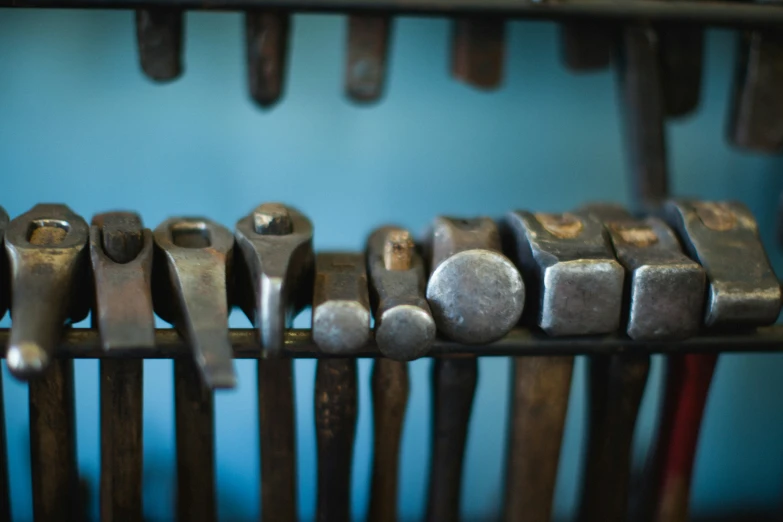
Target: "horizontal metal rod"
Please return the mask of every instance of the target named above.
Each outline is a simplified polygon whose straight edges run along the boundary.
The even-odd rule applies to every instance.
[[[731,27],[746,26],[783,26],[783,6],[759,3],[690,0],[674,2],[663,0],[575,0],[542,2],[511,0],[137,0],[0,0],[0,7],[18,7],[128,9],[158,7],[171,7],[190,10],[226,10],[275,9],[308,12],[379,12],[406,14],[453,16],[463,14],[490,14],[515,18],[546,19],[597,19],[627,21],[634,20],[677,22]]]
[[[437,339],[428,356],[475,355],[482,356],[583,355],[633,353],[693,353],[726,352],[742,353],[783,351],[783,326],[773,326],[745,332],[708,332],[703,335],[684,341],[660,342],[640,342],[616,335],[566,338],[551,338],[540,332],[522,328],[515,329],[502,339],[487,346],[463,345],[441,339]],[[98,331],[90,329],[73,329],[66,332],[57,353],[60,358],[135,358],[166,359],[189,356],[190,352],[184,342],[173,329],[156,329],[156,347],[152,349],[135,349],[107,353],[100,348]],[[293,329],[286,332],[283,356],[294,358],[330,358],[339,356],[322,353],[312,341],[310,330]],[[236,359],[258,359],[262,357],[256,330],[251,329],[234,329],[229,332]],[[352,356],[370,358],[381,356],[372,339],[362,350]],[[0,346],[7,345],[9,330],[0,328]]]

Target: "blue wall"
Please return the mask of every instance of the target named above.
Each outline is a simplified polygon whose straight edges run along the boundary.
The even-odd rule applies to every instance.
[[[448,20],[404,18],[395,22],[387,98],[372,108],[355,108],[341,94],[345,21],[342,16],[296,15],[286,98],[272,111],[261,111],[250,102],[245,87],[242,21],[240,14],[194,13],[187,15],[185,76],[173,84],[159,87],[138,72],[132,12],[0,10],[0,203],[14,216],[40,201],[64,201],[85,216],[117,208],[137,209],[151,227],[170,215],[202,213],[230,227],[260,201],[283,200],[304,209],[317,225],[316,248],[360,248],[371,227],[393,220],[421,232],[436,213],[499,215],[511,208],[568,209],[589,200],[625,201],[627,191],[614,73],[573,76],[558,63],[556,25],[542,22],[509,23],[506,85],[491,95],[476,92],[448,78]],[[741,508],[778,509],[783,485],[783,414],[777,400],[783,393],[783,355],[722,356],[709,400],[696,470],[693,506],[699,515]],[[782,160],[742,154],[729,148],[723,139],[734,48],[731,32],[709,32],[705,82],[701,112],[669,127],[674,193],[745,201],[760,219],[762,231],[778,269],[782,259],[772,240],[774,212],[783,183]],[[249,520],[259,515],[254,363],[241,361],[239,390],[217,397],[219,510],[223,520]],[[465,470],[463,510],[469,520],[497,515],[502,497],[502,461],[509,383],[506,359],[482,360]],[[153,521],[172,517],[174,451],[171,363],[156,361],[145,364],[145,510]],[[429,360],[412,363],[412,394],[403,444],[401,512],[408,519],[420,518],[424,509],[429,438]],[[4,383],[15,519],[30,519],[26,389],[6,375]],[[99,458],[97,361],[77,362],[79,463],[97,498]],[[583,433],[583,364],[578,362],[556,497],[557,516],[566,520],[575,507]],[[313,362],[297,361],[301,513],[308,519],[314,512]],[[361,363],[361,405],[354,471],[354,516],[361,519],[367,507],[370,447],[369,362]],[[658,384],[650,385],[636,443],[639,462],[648,445]],[[233,326],[249,325],[235,312]],[[657,359],[652,383],[661,378]]]

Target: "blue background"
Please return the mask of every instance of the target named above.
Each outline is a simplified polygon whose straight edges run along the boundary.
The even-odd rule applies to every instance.
[[[371,227],[393,220],[421,232],[436,213],[498,216],[512,208],[561,211],[591,200],[625,201],[628,190],[614,72],[575,76],[560,65],[556,25],[546,22],[509,22],[505,85],[493,94],[480,93],[448,78],[449,22],[444,19],[401,18],[395,22],[386,98],[371,108],[354,107],[342,94],[346,18],[334,15],[295,16],[286,94],[280,105],[266,112],[252,105],[246,92],[242,17],[235,13],[188,13],[184,77],[162,87],[145,79],[138,70],[132,12],[5,10],[0,11],[0,200],[12,217],[43,201],[65,202],[85,216],[118,208],[138,209],[150,227],[175,214],[204,214],[230,227],[260,201],[283,200],[306,210],[316,225],[316,247],[359,249]],[[708,515],[744,509],[778,510],[783,489],[783,380],[783,355],[726,356],[720,359],[706,413],[696,468],[692,502],[695,514]],[[775,265],[780,268],[781,258],[773,240],[774,213],[783,182],[782,159],[743,154],[728,147],[723,140],[736,35],[725,31],[708,31],[702,107],[696,115],[669,125],[673,194],[741,199],[755,211]],[[241,361],[239,390],[220,394],[216,402],[219,509],[222,520],[250,520],[258,517],[258,459],[254,364]],[[462,502],[465,519],[483,519],[498,514],[502,496],[502,465],[509,384],[507,359],[483,359],[469,436]],[[172,518],[174,451],[171,362],[145,363],[145,510],[152,521]],[[429,360],[412,363],[412,392],[403,442],[401,512],[405,519],[419,519],[424,511],[429,443]],[[5,374],[4,385],[15,519],[31,518],[26,388]],[[82,473],[90,480],[96,516],[99,457],[97,361],[77,362],[78,450]],[[566,520],[575,507],[583,448],[583,361],[578,361],[556,495],[556,516]],[[314,513],[313,361],[296,362],[301,513],[306,520]],[[362,519],[367,508],[370,446],[369,361],[361,362],[360,414],[353,477],[354,518]],[[639,464],[649,443],[659,391],[660,361],[656,358],[635,443]],[[249,326],[245,318],[235,312],[232,326]]]

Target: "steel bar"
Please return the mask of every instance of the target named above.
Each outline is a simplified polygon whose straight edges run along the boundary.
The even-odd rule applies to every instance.
[[[619,2],[612,0],[582,0],[556,3],[520,2],[513,0],[408,0],[404,2],[397,0],[142,0],[0,0],[0,7],[8,7],[132,9],[142,6],[147,7],[168,6],[191,10],[230,10],[245,11],[249,9],[280,8],[292,11],[339,12],[374,12],[383,11],[397,14],[454,15],[461,14],[484,14],[533,19],[596,19],[626,21],[643,19],[654,22],[663,21],[734,27],[783,26],[783,7],[766,4],[747,4],[724,1],[705,1],[663,2],[659,0],[634,0]]]
[[[616,335],[551,338],[534,329],[517,328],[495,343],[479,347],[459,344],[438,337],[428,355],[435,357],[455,355],[507,356],[556,355],[584,355],[634,353],[724,353],[783,352],[783,325],[759,328],[753,331],[709,333],[683,341],[634,341],[622,336]],[[173,329],[156,329],[156,347],[152,349],[126,350],[121,353],[103,352],[98,332],[90,329],[75,329],[65,332],[55,358],[98,359],[124,358],[169,359],[191,356],[191,352]],[[372,358],[381,356],[373,339],[360,350],[349,355],[334,355],[320,352],[313,342],[309,330],[291,329],[286,331],[285,344],[282,356],[292,358],[322,358],[349,357]],[[236,359],[258,359],[262,357],[258,349],[257,332],[253,329],[232,329],[229,336]],[[8,341],[8,330],[0,328],[0,344]]]

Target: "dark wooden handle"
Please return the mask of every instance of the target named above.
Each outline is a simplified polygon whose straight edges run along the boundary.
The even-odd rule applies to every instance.
[[[610,29],[601,23],[569,22],[561,25],[560,32],[560,43],[562,60],[566,66],[572,70],[583,72],[600,70],[609,67],[611,60],[613,43]]]
[[[374,451],[370,503],[368,517],[369,522],[396,522],[397,516],[399,453],[406,408],[409,394],[409,376],[407,363],[383,358],[375,360],[371,383],[373,398],[374,426]]]
[[[562,439],[568,406],[574,357],[518,357],[513,360],[512,392],[506,477],[506,495],[503,521],[508,522],[550,522],[552,506]]]
[[[259,425],[261,457],[261,503],[262,517],[265,522],[295,522],[297,518],[295,411],[293,383],[293,361],[290,359],[258,360]]]
[[[355,437],[358,404],[357,387],[357,360],[352,358],[319,360],[317,364],[315,387],[315,415],[318,461],[317,520],[323,522],[350,521],[350,498],[352,457]]]
[[[214,522],[217,518],[215,490],[214,443],[214,402],[212,392],[203,385],[198,368],[190,357],[174,360],[176,438],[177,452],[177,519],[181,522]]]
[[[463,462],[468,428],[477,381],[478,365],[476,358],[472,357],[435,359],[433,363],[433,419],[432,456],[429,485],[429,495],[426,520],[430,522],[451,521],[459,521],[459,507]]]
[[[628,495],[630,480],[631,451],[635,424],[648,376],[650,360],[649,355],[624,355],[594,356],[588,359],[588,433],[587,460],[584,478],[580,516],[581,522],[625,522],[628,512]]]

